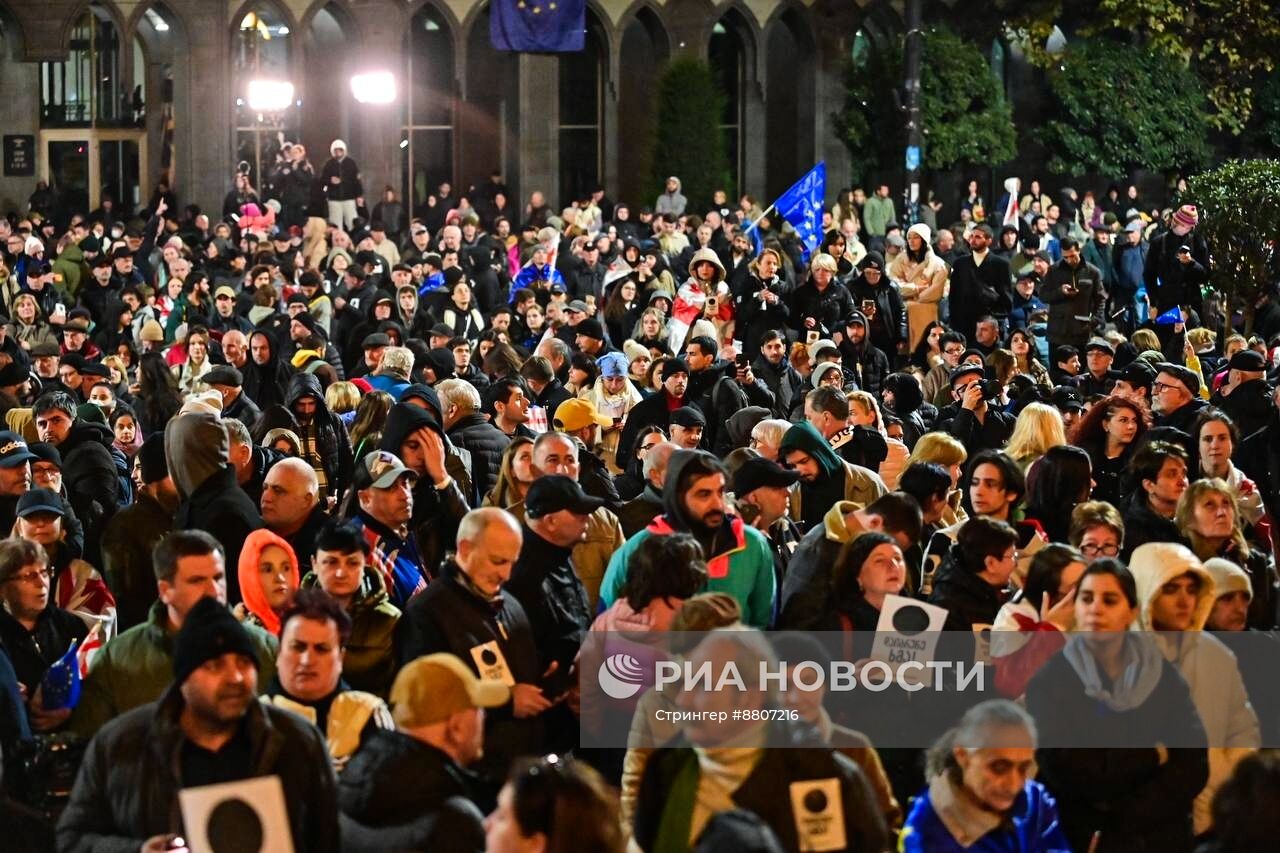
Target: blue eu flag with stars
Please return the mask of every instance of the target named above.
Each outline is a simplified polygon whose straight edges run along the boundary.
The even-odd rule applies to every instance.
[[[584,50],[585,0],[494,0],[491,7],[490,27],[492,45],[498,50],[525,52],[571,52]]]
[[[822,218],[826,176],[825,162],[820,162],[776,200],[774,207],[796,230],[804,246],[803,257],[806,263],[821,241]]]

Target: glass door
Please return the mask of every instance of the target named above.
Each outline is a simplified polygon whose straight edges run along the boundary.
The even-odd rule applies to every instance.
[[[48,141],[46,162],[49,170],[49,186],[57,194],[62,209],[68,211],[89,211],[91,179],[90,174],[90,142],[88,138],[79,140]]]

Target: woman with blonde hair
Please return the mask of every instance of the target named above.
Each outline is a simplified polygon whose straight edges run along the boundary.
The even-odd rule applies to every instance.
[[[1226,481],[1218,478],[1198,479],[1187,487],[1179,501],[1174,520],[1197,558],[1202,561],[1217,557],[1234,563],[1249,575],[1253,592],[1248,615],[1248,628],[1270,631],[1274,623],[1275,601],[1275,569],[1270,557],[1263,550],[1250,548],[1243,532],[1237,493]]]
[[[306,268],[317,270],[322,269],[326,262],[329,250],[327,242],[327,225],[324,219],[319,217],[309,217],[304,226],[302,252]]]
[[[962,506],[963,490],[959,487],[964,465],[967,459],[967,451],[962,443],[949,434],[941,432],[929,432],[920,437],[906,461],[904,468],[916,463],[934,463],[946,468],[952,479],[952,489],[947,498],[948,507],[938,524],[939,527],[950,527],[968,520],[968,516]]]
[[[1150,351],[1161,352],[1161,346],[1158,337],[1154,331],[1150,329],[1137,329],[1131,337],[1131,341],[1138,350],[1139,353]]]
[[[918,222],[908,230],[906,237],[907,247],[889,264],[888,277],[898,288],[907,309],[908,325],[908,348],[912,350],[923,336],[929,324],[938,320],[940,302],[948,292],[949,272],[945,262],[933,252],[931,245],[931,232],[928,226]]]
[[[359,388],[349,381],[339,381],[331,384],[325,391],[325,402],[330,411],[338,415],[353,415],[359,405],[361,398]],[[351,421],[350,416],[342,419],[349,425]]]
[[[1025,407],[1016,419],[1012,433],[1004,450],[1021,468],[1025,473],[1033,462],[1042,456],[1049,448],[1066,444],[1065,428],[1060,411],[1052,406],[1040,403],[1032,403]]]
[[[859,390],[851,392],[847,395],[850,406],[850,413],[848,422],[850,426],[863,426],[877,431],[886,440],[887,454],[878,467],[878,473],[888,489],[892,490],[896,489],[898,481],[910,452],[903,442],[888,436],[878,402],[874,396],[868,392]]]
[[[372,391],[361,398],[353,413],[353,417],[350,424],[350,440],[353,447],[353,458],[357,460],[361,459],[379,444],[388,413],[396,401],[389,393],[382,391]]]

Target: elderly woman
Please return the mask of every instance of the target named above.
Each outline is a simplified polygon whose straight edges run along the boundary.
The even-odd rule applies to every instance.
[[[1179,500],[1175,516],[1178,529],[1187,540],[1196,556],[1202,561],[1217,557],[1227,559],[1243,569],[1249,576],[1255,594],[1249,609],[1248,626],[1257,630],[1272,630],[1275,622],[1275,569],[1269,554],[1248,544],[1243,533],[1236,491],[1224,480],[1215,478],[1197,480],[1186,489]]]
[[[888,273],[890,280],[897,286],[907,308],[908,322],[908,351],[912,351],[924,335],[929,324],[937,321],[939,316],[938,303],[947,295],[949,272],[945,262],[932,251],[930,228],[921,222],[908,229],[906,250],[900,253],[889,266]]]

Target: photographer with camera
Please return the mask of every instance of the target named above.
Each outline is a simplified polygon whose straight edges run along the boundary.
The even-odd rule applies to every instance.
[[[1015,418],[999,407],[1003,389],[999,380],[987,379],[983,365],[965,362],[953,371],[950,380],[954,402],[940,411],[938,417],[939,429],[948,433],[963,443],[971,454],[981,450],[1002,448],[1012,432]]]

